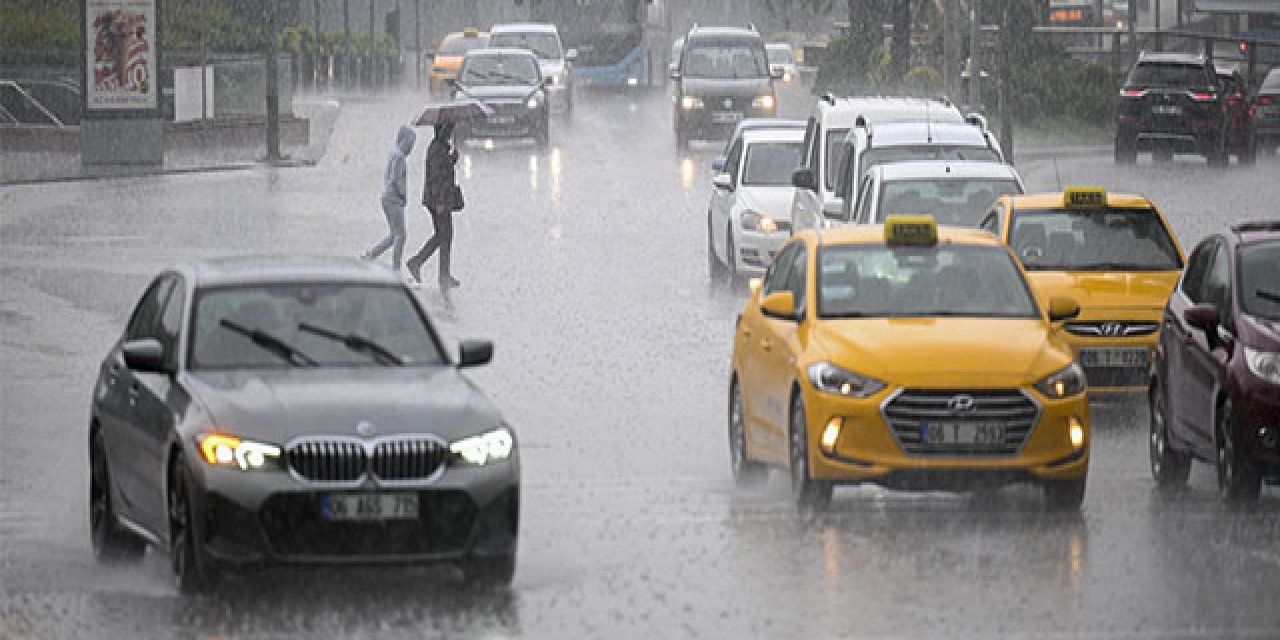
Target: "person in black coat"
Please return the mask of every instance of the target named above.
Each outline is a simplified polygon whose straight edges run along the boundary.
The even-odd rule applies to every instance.
[[[451,122],[435,125],[435,134],[426,151],[425,174],[422,203],[431,214],[435,232],[418,253],[407,261],[406,266],[415,280],[421,283],[420,269],[436,250],[440,250],[439,284],[443,290],[461,285],[450,272],[453,229],[452,220],[453,212],[461,208],[461,192],[455,180],[455,165],[459,155],[451,143],[454,126]]]

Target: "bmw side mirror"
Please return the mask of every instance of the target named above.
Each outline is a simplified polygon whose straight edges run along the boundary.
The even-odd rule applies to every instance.
[[[164,362],[164,349],[160,341],[154,338],[143,338],[124,342],[121,348],[124,361],[129,369],[140,372],[165,373]]]
[[[725,190],[732,190],[731,178],[728,173],[721,172],[716,174],[712,178],[712,183],[715,188]]]
[[[460,342],[459,351],[458,367],[462,368],[482,365],[487,364],[491,361],[493,353],[493,345],[492,341],[472,340]]]
[[[792,174],[792,183],[794,187],[815,191],[817,190],[817,186],[814,171],[809,168],[798,168]]]

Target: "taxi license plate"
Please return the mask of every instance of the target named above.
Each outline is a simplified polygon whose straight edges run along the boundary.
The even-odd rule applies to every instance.
[[[1177,105],[1154,105],[1152,108],[1152,113],[1156,115],[1179,115],[1183,112],[1181,106]]]
[[[997,447],[1005,444],[1005,424],[997,422],[931,422],[922,424],[921,439],[923,443],[929,446],[972,445]]]
[[[713,112],[711,115],[712,121],[716,123],[735,123],[742,119],[742,113],[738,112]]]
[[[490,124],[513,124],[515,120],[514,115],[494,115],[486,118],[486,122]]]
[[[370,521],[416,519],[419,515],[419,496],[415,493],[398,492],[400,493],[355,493],[329,494],[322,498],[322,514],[324,519],[332,521]]]
[[[1146,348],[1092,348],[1082,349],[1080,353],[1081,363],[1087,367],[1116,368],[1145,368],[1148,363],[1148,353]]]

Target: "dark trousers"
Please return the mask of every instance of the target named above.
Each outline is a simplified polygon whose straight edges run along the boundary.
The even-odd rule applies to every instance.
[[[439,212],[429,209],[434,227],[434,234],[425,244],[418,253],[408,260],[407,264],[413,268],[418,268],[429,259],[438,248],[440,252],[440,278],[451,276],[451,248],[453,233],[452,217],[453,211],[443,207]]]

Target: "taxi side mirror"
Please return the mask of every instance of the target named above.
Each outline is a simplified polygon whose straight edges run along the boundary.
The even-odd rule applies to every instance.
[[[795,170],[792,174],[791,180],[794,187],[816,191],[817,187],[814,170],[810,168],[800,168]]]
[[[1049,300],[1048,311],[1049,320],[1055,323],[1077,317],[1080,312],[1080,306],[1078,302],[1072,298],[1060,297],[1054,297]]]
[[[787,291],[779,291],[767,295],[761,305],[763,313],[768,316],[793,321],[797,319],[796,315],[793,292]]]

